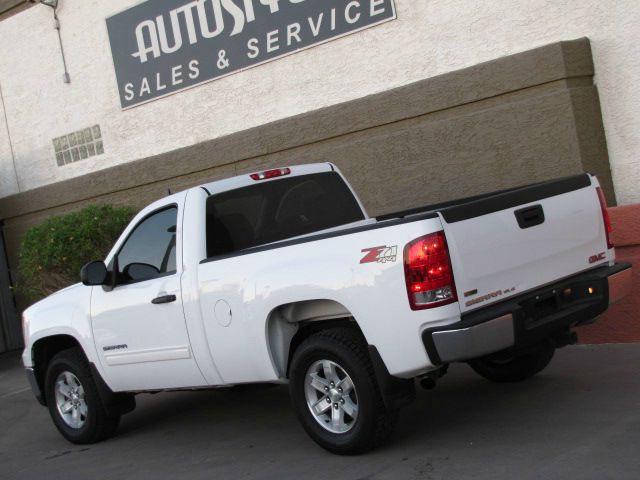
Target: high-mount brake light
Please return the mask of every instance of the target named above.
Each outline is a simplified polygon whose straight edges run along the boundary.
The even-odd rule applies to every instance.
[[[444,232],[440,231],[416,239],[407,244],[404,249],[404,259],[405,277],[407,292],[411,309],[415,310],[432,308],[452,303],[457,301],[457,297],[449,253]]]
[[[280,168],[278,169],[274,169],[261,172],[257,172],[249,175],[251,178],[256,181],[278,177],[290,174],[292,169],[288,168]]]
[[[606,238],[608,248],[610,249],[614,247],[614,245],[611,239],[611,236],[613,229],[608,210],[606,199],[602,190],[600,187],[596,187],[601,209],[603,219],[605,228]]]

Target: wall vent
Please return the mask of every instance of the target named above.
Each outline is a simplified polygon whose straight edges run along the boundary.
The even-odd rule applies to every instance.
[[[96,125],[60,137],[54,138],[53,143],[55,154],[56,162],[59,167],[105,153],[100,126]]]

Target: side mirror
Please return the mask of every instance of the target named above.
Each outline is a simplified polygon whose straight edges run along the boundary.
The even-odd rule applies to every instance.
[[[80,276],[81,282],[85,285],[90,286],[94,286],[103,285],[107,278],[107,269],[103,261],[93,261],[83,266],[80,272]]]

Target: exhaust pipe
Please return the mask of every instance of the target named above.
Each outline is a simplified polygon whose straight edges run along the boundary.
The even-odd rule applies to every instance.
[[[436,370],[429,372],[420,378],[419,381],[421,387],[426,390],[430,390],[434,389],[437,383],[438,379],[442,378],[447,372],[448,368],[448,364],[445,364]]]
[[[423,389],[427,390],[431,390],[435,388],[436,384],[437,383],[435,379],[431,377],[423,377],[420,381],[420,385]]]

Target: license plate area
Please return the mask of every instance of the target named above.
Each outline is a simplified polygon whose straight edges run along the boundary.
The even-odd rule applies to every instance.
[[[523,327],[528,330],[534,329],[563,317],[572,311],[583,307],[588,304],[601,302],[606,293],[600,280],[576,282],[536,292],[530,297],[520,302],[521,314],[523,321]]]

